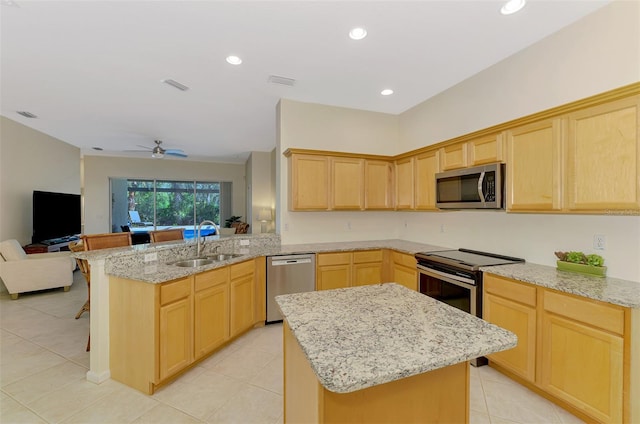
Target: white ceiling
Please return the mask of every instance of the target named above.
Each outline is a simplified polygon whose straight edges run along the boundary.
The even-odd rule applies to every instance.
[[[84,154],[97,154],[91,147],[103,147],[103,154],[148,157],[148,153],[122,153],[140,145],[153,146],[153,139],[163,139],[165,148],[180,148],[193,159],[243,162],[251,151],[271,151],[275,146],[275,108],[279,98],[398,114],[496,63],[607,4],[609,0],[530,0],[520,13],[506,17],[498,13],[503,1],[257,1],[2,1],[0,26],[1,46],[0,82],[2,115],[81,148]],[[353,41],[346,36],[353,26],[365,26],[369,35],[363,41]],[[270,74],[296,79],[294,87],[268,84]],[[169,78],[191,87],[185,93],[160,82]],[[244,62],[239,66],[228,65],[224,58],[231,53],[240,56]],[[29,111],[39,117],[28,120],[15,111]],[[392,88],[396,94],[386,97],[379,95],[382,88]]]

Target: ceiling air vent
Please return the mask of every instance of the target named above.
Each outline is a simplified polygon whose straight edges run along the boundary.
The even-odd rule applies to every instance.
[[[37,118],[37,115],[34,114],[30,112],[26,111],[17,111],[18,114],[23,116],[27,118]]]
[[[176,88],[182,91],[186,91],[189,90],[189,87],[178,82],[174,80],[170,79],[166,79],[161,82],[163,82]]]
[[[272,75],[268,77],[268,82],[275,84],[277,84],[289,86],[294,86],[295,82],[296,82],[295,79],[278,76]]]

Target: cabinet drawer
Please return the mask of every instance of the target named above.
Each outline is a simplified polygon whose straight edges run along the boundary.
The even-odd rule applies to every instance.
[[[411,255],[400,253],[401,252],[392,251],[392,259],[393,263],[411,268],[416,268],[417,263],[415,257]]]
[[[162,306],[180,299],[187,297],[191,294],[191,276],[183,279],[175,281],[170,283],[162,284],[160,288],[160,302]]]
[[[317,265],[320,266],[332,265],[336,265],[351,264],[351,252],[341,252],[339,253],[323,253],[317,255]]]
[[[484,274],[483,283],[484,291],[508,299],[527,305],[534,307],[536,306],[536,288],[523,283],[500,277],[489,274]]]
[[[250,260],[241,263],[230,265],[230,276],[231,280],[235,279],[239,277],[253,273],[255,269],[255,260]]]
[[[229,279],[229,267],[225,267],[216,269],[199,274],[195,275],[195,292],[207,289],[217,285],[226,283]]]
[[[543,305],[545,310],[560,315],[621,335],[624,333],[624,310],[620,308],[597,301],[582,299],[568,295],[547,290],[544,290]]]
[[[357,251],[353,253],[353,263],[358,263],[381,262],[383,257],[382,250],[374,250],[370,251]]]

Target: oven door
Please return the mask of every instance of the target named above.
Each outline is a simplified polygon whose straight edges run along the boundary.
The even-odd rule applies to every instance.
[[[417,269],[419,273],[419,291],[424,294],[471,314],[475,316],[481,317],[481,310],[478,303],[478,296],[476,279],[439,270],[431,268],[418,264]]]

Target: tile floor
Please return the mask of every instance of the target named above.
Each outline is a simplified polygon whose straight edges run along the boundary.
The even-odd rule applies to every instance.
[[[72,289],[66,293],[60,290],[23,295],[15,302],[6,295],[0,296],[0,423],[281,423],[283,403],[281,325],[272,325],[250,331],[167,386],[148,396],[111,380],[98,385],[86,381],[85,375],[89,364],[89,354],[84,351],[90,318],[86,312],[78,321],[73,318],[86,299],[86,286],[80,273],[76,272]],[[488,367],[472,368],[470,404],[472,423],[569,423],[580,422],[577,418]]]

